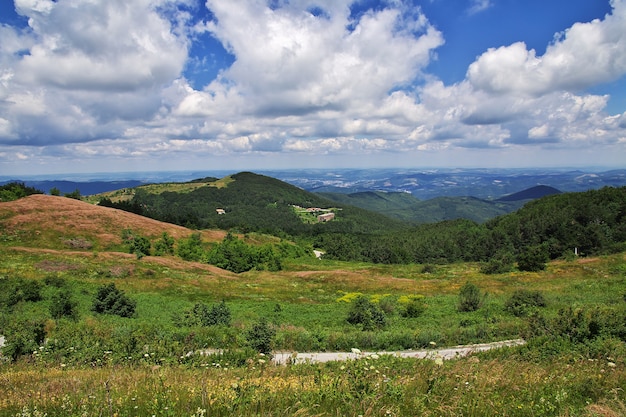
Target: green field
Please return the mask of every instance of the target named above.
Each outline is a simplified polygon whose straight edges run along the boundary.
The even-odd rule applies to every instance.
[[[4,285],[17,279],[41,283],[41,301],[21,301],[5,311],[4,332],[18,326],[21,332],[41,321],[47,341],[13,362],[5,358],[0,369],[0,415],[207,415],[555,415],[621,415],[624,411],[624,343],[611,328],[579,340],[563,334],[531,338],[527,346],[485,353],[444,363],[384,357],[332,364],[275,366],[249,349],[246,331],[264,316],[275,331],[273,349],[290,351],[415,349],[419,348],[501,340],[528,334],[528,316],[518,317],[508,312],[504,306],[515,290],[524,289],[542,292],[547,306],[532,308],[547,320],[571,320],[570,327],[577,330],[576,318],[561,313],[569,307],[584,314],[583,321],[609,314],[625,314],[626,266],[623,254],[598,258],[553,262],[543,272],[482,275],[474,264],[441,265],[424,274],[422,265],[385,266],[306,259],[291,262],[281,272],[255,271],[221,276],[172,258],[108,256],[105,252],[84,254],[21,250],[4,245],[0,260],[0,274]],[[96,314],[89,309],[98,286],[112,282],[138,303],[135,318]],[[224,300],[232,313],[231,326],[181,326],[176,318],[199,302],[213,305]],[[345,321],[357,292],[382,306],[388,319],[384,328],[367,331]],[[78,319],[50,318],[50,304],[60,285],[69,289],[78,306]],[[468,281],[475,284],[482,293],[481,308],[472,312],[458,311],[459,288]],[[420,300],[424,308],[417,317],[402,317],[402,310],[410,297]],[[209,348],[224,349],[224,354],[209,356],[187,353]]]

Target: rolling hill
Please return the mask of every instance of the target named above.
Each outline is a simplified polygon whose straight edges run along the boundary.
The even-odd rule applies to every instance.
[[[112,208],[98,206],[70,198],[35,194],[15,201],[0,203],[0,217],[3,235],[8,239],[12,236],[19,237],[20,245],[43,248],[72,248],[102,250],[119,247],[122,243],[121,230],[129,229],[153,239],[165,232],[176,239],[186,237],[196,232],[187,228]],[[217,241],[222,239],[226,232],[214,231],[202,231],[202,237],[208,241]]]
[[[102,201],[101,204],[127,209],[158,220],[199,229],[216,228],[224,230],[236,229],[242,232],[253,231],[272,234],[279,236],[287,234],[292,236],[310,233],[312,230],[357,233],[376,233],[406,227],[406,223],[373,211],[367,211],[357,207],[338,204],[321,196],[273,178],[248,172],[242,172],[216,181],[146,185],[127,190],[126,201]],[[295,210],[295,206],[305,208],[319,208],[333,211],[336,217],[333,221],[322,224],[306,224]],[[101,196],[108,198],[109,194]]]
[[[537,185],[539,186],[532,187],[522,191],[504,196],[496,200],[501,202],[506,201],[508,202],[524,200],[529,200],[541,198],[549,195],[560,194],[561,191],[553,187],[548,186],[544,185]]]
[[[360,192],[347,194],[341,193],[324,192],[318,194],[338,203],[356,206],[366,210],[375,211],[400,220],[414,224],[423,223],[433,223],[447,220],[466,219],[481,223],[498,216],[512,212],[520,208],[528,201],[550,194],[546,189],[541,196],[541,190],[534,191],[529,189],[506,198],[495,200],[490,200],[464,196],[456,197],[438,197],[427,200],[419,200],[408,193],[376,191]]]

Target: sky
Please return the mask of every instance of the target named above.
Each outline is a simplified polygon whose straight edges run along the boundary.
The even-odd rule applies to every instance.
[[[246,170],[307,168],[532,167],[626,167],[626,0],[194,0],[0,0],[0,175],[173,170]]]

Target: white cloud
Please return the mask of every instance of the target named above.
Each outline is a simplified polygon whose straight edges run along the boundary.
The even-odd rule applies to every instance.
[[[479,57],[468,69],[467,77],[474,87],[491,93],[539,95],[561,90],[580,91],[595,85],[615,80],[626,74],[626,6],[626,0],[612,0],[613,11],[602,20],[597,19],[587,23],[577,23],[562,33],[558,34],[543,56],[537,56],[535,49],[528,50],[524,42],[518,42],[511,45],[490,49]]]
[[[305,114],[325,109],[345,109],[358,100],[381,100],[392,88],[409,84],[420,75],[420,70],[429,63],[431,51],[442,44],[441,34],[429,25],[421,14],[405,15],[400,8],[389,8],[376,12],[365,13],[357,23],[349,21],[347,2],[338,4],[323,17],[315,17],[302,6],[313,6],[301,1],[298,8],[293,5],[272,10],[262,2],[236,1],[226,2],[209,0],[207,4],[218,20],[206,23],[206,29],[222,42],[236,58],[232,66],[222,73],[223,79],[235,84],[241,94],[248,98],[249,111],[262,115],[275,116],[289,114]],[[353,30],[345,29],[352,24]],[[397,30],[403,27],[411,30]]]
[[[444,43],[444,35],[434,28],[420,9],[402,1],[388,1],[385,7],[351,16],[352,0],[292,0],[284,3],[261,0],[208,0],[206,4],[215,20],[195,23],[180,5],[191,0],[89,0],[17,0],[15,9],[30,20],[26,31],[0,25],[0,145],[0,162],[20,153],[30,161],[120,159],[133,155],[136,161],[172,161],[182,158],[227,160],[236,155],[250,156],[307,155],[352,155],[357,162],[361,155],[431,153],[473,149],[515,150],[549,146],[554,149],[581,149],[587,146],[624,146],[626,115],[607,115],[608,96],[585,93],[587,88],[622,77],[626,72],[626,0],[613,0],[613,12],[600,20],[576,24],[559,34],[541,57],[521,42],[486,50],[468,69],[466,80],[449,86],[426,72],[436,49]],[[234,63],[201,89],[182,76],[194,36],[210,33],[234,56]],[[477,0],[472,3],[474,13],[486,9],[492,2]]]
[[[483,11],[486,10],[492,6],[491,0],[472,0],[469,8],[468,11],[469,14],[475,14]]]

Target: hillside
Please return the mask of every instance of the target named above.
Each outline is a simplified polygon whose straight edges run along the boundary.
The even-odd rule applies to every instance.
[[[327,232],[376,233],[406,227],[404,223],[377,213],[350,206],[342,205],[279,180],[269,177],[248,172],[243,172],[218,180],[204,183],[196,182],[143,186],[124,191],[130,196],[126,202],[102,201],[100,204],[123,208],[158,220],[199,229],[216,228],[224,230],[234,229],[243,232],[255,231],[280,236],[285,235],[296,236],[316,232]],[[320,208],[333,211],[335,216],[334,220],[323,224],[306,224],[293,207]]]
[[[317,194],[339,203],[356,206],[366,210],[375,211],[393,218],[412,223],[433,223],[448,220],[465,219],[481,223],[498,216],[512,212],[521,207],[526,201],[521,198],[504,199],[495,201],[469,197],[438,197],[427,200],[420,201],[408,193],[372,191],[346,194],[340,193],[323,192]],[[519,192],[518,195],[529,199],[541,197],[538,193]]]
[[[15,201],[0,203],[0,225],[3,235],[18,237],[22,245],[53,248],[70,246],[90,243],[93,250],[101,250],[122,244],[121,230],[129,229],[151,238],[159,237],[164,231],[176,239],[189,236],[193,231],[183,227],[163,222],[112,208],[98,206],[70,198],[36,194]],[[204,231],[202,234],[204,239],[211,241],[221,240],[226,233],[220,231]]]
[[[544,197],[549,195],[560,194],[561,191],[553,187],[548,186],[544,185],[539,185],[522,191],[504,196],[495,201],[515,201],[536,199]]]

